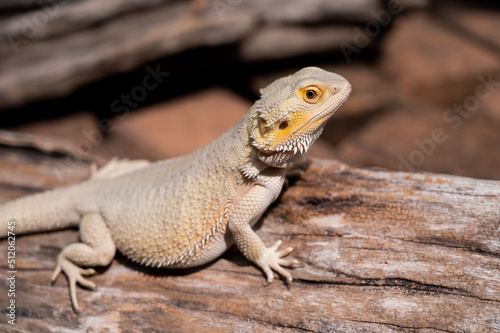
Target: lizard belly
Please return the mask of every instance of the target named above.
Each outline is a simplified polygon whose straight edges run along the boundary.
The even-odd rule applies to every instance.
[[[279,196],[285,178],[283,170],[275,169],[269,169],[252,181],[241,185],[233,196],[227,200],[223,206],[225,211],[220,210],[219,214],[223,223],[223,229],[216,233],[199,249],[192,249],[196,254],[190,257],[182,263],[165,266],[163,267],[182,268],[194,267],[205,264],[217,258],[225,252],[228,248],[234,244],[234,240],[231,233],[227,228],[227,224],[231,217],[231,214],[247,196],[251,190],[257,186],[262,189],[262,195],[259,196],[262,206],[256,205],[252,207],[253,211],[252,218],[246,222],[251,226],[255,224],[273,201]]]
[[[203,249],[189,260],[183,263],[176,264],[168,266],[163,266],[166,268],[186,268],[199,266],[210,262],[214,260],[224,253],[234,242],[234,241],[229,233],[213,237],[207,245],[205,245]]]
[[[225,251],[232,243],[231,239],[226,237],[227,220],[237,188],[232,182],[227,181],[218,183],[204,182],[205,176],[197,178],[188,177],[189,173],[181,171],[171,176],[161,185],[142,181],[141,186],[131,180],[130,186],[114,189],[112,184],[101,194],[97,194],[93,201],[99,201],[100,196],[115,198],[112,203],[108,200],[101,200],[108,205],[102,205],[99,209],[111,233],[117,249],[130,259],[146,266],[180,268],[201,265],[215,258]],[[136,202],[145,203],[140,205],[134,204]]]
[[[118,214],[103,214],[108,222],[115,225],[111,228],[117,249],[129,258],[144,265],[157,267],[180,268],[194,267],[206,263],[222,254],[232,243],[232,239],[226,237],[226,224],[227,220],[224,216],[224,209],[222,205],[220,211],[215,210],[203,224],[195,215],[192,219],[182,219],[174,213],[169,213],[161,209],[150,210],[140,213],[136,217],[129,218],[125,211]],[[121,228],[115,226],[120,224]]]
[[[185,268],[199,266],[217,258],[234,243],[232,236],[227,227],[232,211],[254,186],[265,187],[267,194],[259,199],[266,202],[259,208],[255,208],[251,221],[246,221],[252,226],[279,194],[283,181],[282,173],[275,172],[271,175],[260,176],[254,181],[240,185],[236,191],[233,187],[227,187],[216,196],[212,196],[208,193],[202,193],[205,200],[199,200],[201,196],[182,196],[182,192],[173,192],[166,188],[162,190],[156,188],[153,193],[149,190],[148,196],[157,200],[149,200],[152,204],[139,210],[126,204],[128,200],[137,200],[147,194],[136,191],[128,194],[129,198],[124,200],[115,200],[120,205],[113,207],[104,207],[103,216],[112,233],[117,249],[133,261],[148,266],[170,268]],[[176,205],[167,205],[167,199],[176,203]],[[213,199],[222,197],[224,194],[223,200]],[[180,194],[172,197],[172,193]],[[190,198],[197,203],[190,202]]]

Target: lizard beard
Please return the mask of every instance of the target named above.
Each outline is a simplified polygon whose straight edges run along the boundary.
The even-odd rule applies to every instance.
[[[270,152],[266,152],[258,151],[257,157],[264,163],[270,166],[280,168],[289,168],[299,161],[303,154],[307,151],[310,146],[321,134],[325,124],[324,123],[312,133],[308,135],[297,135],[296,137],[297,139],[291,142],[287,145],[285,150],[281,150]]]
[[[289,168],[293,166],[301,157],[302,153],[299,152],[295,153],[292,151],[284,151],[269,153],[264,153],[260,151],[256,154],[260,160],[267,165],[278,168]]]

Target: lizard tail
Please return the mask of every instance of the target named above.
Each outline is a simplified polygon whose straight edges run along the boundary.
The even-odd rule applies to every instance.
[[[75,199],[70,187],[35,194],[17,199],[0,205],[0,239],[7,237],[9,231],[16,235],[62,229],[78,226],[81,216],[74,208]]]
[[[7,237],[9,231],[16,235],[64,229],[78,226],[81,219],[79,212],[74,208],[82,194],[87,187],[81,183],[76,185],[35,194],[30,196],[23,197],[0,205],[0,239]],[[138,169],[148,166],[151,162],[144,160],[121,160],[113,159],[100,169],[93,167],[91,179],[95,180],[115,178]],[[74,186],[79,186],[78,190],[75,190]]]

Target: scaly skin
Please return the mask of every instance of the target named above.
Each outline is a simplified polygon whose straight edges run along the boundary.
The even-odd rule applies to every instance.
[[[131,161],[113,162],[99,171],[89,180],[80,184],[18,199],[0,206],[0,238],[6,238],[8,221],[16,220],[16,235],[64,228],[79,225],[82,242],[69,245],[59,254],[53,280],[63,271],[68,277],[72,304],[75,310],[79,309],[76,296],[76,282],[89,288],[95,288],[94,283],[82,277],[95,273],[92,268],[80,268],[108,265],[112,260],[117,249],[132,260],[148,266],[171,268],[183,268],[201,265],[215,259],[234,243],[246,257],[265,272],[269,284],[273,279],[273,270],[285,277],[289,284],[293,279],[284,268],[296,264],[297,260],[281,258],[291,253],[292,248],[278,251],[280,241],[268,249],[251,228],[280,193],[288,169],[292,168],[302,155],[320,134],[327,120],[346,100],[351,90],[350,84],[341,76],[313,67],[309,67],[276,81],[261,91],[262,97],[233,128],[206,146],[186,156],[152,163]]]

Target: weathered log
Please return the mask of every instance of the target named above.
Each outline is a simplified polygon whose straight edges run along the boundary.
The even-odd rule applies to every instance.
[[[197,269],[175,271],[143,268],[118,255],[111,265],[91,278],[98,286],[98,291],[77,290],[82,312],[77,316],[71,309],[66,282],[62,277],[51,287],[50,279],[57,255],[64,246],[79,239],[76,230],[16,237],[15,326],[9,325],[5,315],[0,322],[0,330],[11,332],[91,331],[128,332],[192,331],[214,332],[287,331],[384,332],[495,332],[500,326],[500,182],[426,173],[406,173],[352,168],[339,162],[313,159],[305,174],[292,182],[258,225],[258,233],[269,246],[279,239],[296,249],[292,254],[302,265],[293,269],[294,282],[289,290],[279,279],[265,287],[262,272],[252,265],[234,248],[212,263]],[[4,201],[40,190],[81,181],[89,174],[87,161],[72,166],[61,183],[49,166],[65,165],[63,157],[47,156],[32,150],[1,147],[0,164],[3,176],[0,181],[0,201]],[[7,274],[7,242],[0,241],[0,303],[2,307],[9,305]],[[31,174],[30,180],[39,179],[38,183],[23,180],[23,174]]]
[[[111,1],[87,0],[75,1],[57,0],[52,1],[41,1],[35,6],[2,18],[0,25],[0,61],[0,109],[17,107],[30,102],[64,96],[87,83],[138,67],[146,63],[191,49],[241,43],[242,59],[271,59],[324,51],[338,50],[340,41],[352,42],[354,32],[352,22],[374,20],[370,11],[381,9],[381,0],[338,1],[318,0],[314,4],[298,0],[290,1],[278,0],[240,1],[218,0],[208,3],[204,9],[195,15],[189,10],[189,1],[135,0],[115,0]],[[306,37],[295,29],[282,29],[267,31],[267,27],[294,26],[292,25],[314,24],[326,27],[311,29]],[[283,51],[283,44],[268,45],[266,41],[284,37],[295,41]],[[332,32],[336,37],[327,38]],[[26,5],[34,5],[28,0]]]

